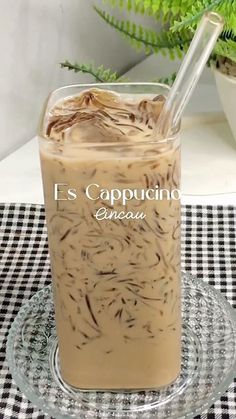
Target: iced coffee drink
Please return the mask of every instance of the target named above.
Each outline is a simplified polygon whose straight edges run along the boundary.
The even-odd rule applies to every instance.
[[[44,137],[40,141],[40,149],[54,294],[61,374],[66,383],[81,389],[153,389],[167,385],[174,381],[180,372],[181,350],[180,267],[180,215],[179,182],[180,153],[177,135],[167,139],[156,136],[156,128],[164,99],[163,95],[130,95],[125,92],[120,94],[100,88],[85,89],[81,92],[58,101],[48,109],[44,124]]]

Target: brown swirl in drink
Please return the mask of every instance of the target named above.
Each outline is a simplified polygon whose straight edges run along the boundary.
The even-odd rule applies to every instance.
[[[164,98],[159,96],[154,100],[132,97],[128,99],[106,90],[92,89],[58,103],[50,112],[46,131],[49,141],[42,140],[40,147],[54,292],[61,369],[64,380],[75,387],[86,389],[147,389],[156,388],[171,383],[180,372],[181,338],[180,289],[180,201],[175,199],[140,199],[131,198],[123,205],[119,199],[111,205],[108,199],[102,199],[99,193],[101,188],[109,191],[117,189],[122,191],[126,188],[137,191],[157,188],[168,191],[179,188],[180,153],[177,139],[165,141],[155,138],[155,129]],[[121,218],[114,215],[145,213],[144,219]],[[55,183],[61,184],[60,200],[55,201],[53,192]],[[77,189],[77,199],[68,199],[68,189]],[[98,185],[92,187],[92,200],[86,194],[87,185]],[[102,208],[107,218],[100,219],[95,215]]]

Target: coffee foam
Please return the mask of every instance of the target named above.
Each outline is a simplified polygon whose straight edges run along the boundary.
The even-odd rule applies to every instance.
[[[61,143],[92,142],[97,142],[101,143],[112,142],[116,143],[130,141],[134,142],[143,141],[152,137],[165,99],[162,95],[158,96],[152,100],[144,98],[140,100],[129,97],[123,97],[114,92],[94,88],[83,92],[77,96],[70,97],[59,102],[50,110],[47,127],[46,134],[49,138]]]

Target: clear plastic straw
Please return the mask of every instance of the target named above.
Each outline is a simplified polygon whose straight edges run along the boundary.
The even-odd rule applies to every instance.
[[[190,98],[206,64],[213,50],[217,40],[224,26],[224,20],[218,13],[212,12],[205,13],[201,20],[197,30],[181,66],[174,83],[167,98],[164,106],[160,115],[157,129],[159,134],[167,136],[176,129],[182,116],[184,110]]]

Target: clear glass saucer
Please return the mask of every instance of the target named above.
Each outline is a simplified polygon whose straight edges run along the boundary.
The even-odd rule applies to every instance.
[[[169,419],[192,418],[196,415],[201,413],[214,403],[224,393],[236,374],[236,319],[234,310],[221,294],[212,287],[197,279],[187,274],[182,274],[182,296],[183,326],[182,351],[182,368],[180,376],[173,384],[158,391],[116,392],[103,391],[99,392],[94,391],[90,392],[76,390],[65,384],[61,378],[58,360],[57,345],[51,287],[48,286],[36,293],[27,304],[22,307],[13,323],[8,337],[7,348],[7,357],[11,373],[15,381],[24,394],[36,405],[42,410],[55,418],[60,419],[78,418],[82,419],[93,418],[109,419],[113,418],[142,419]]]

